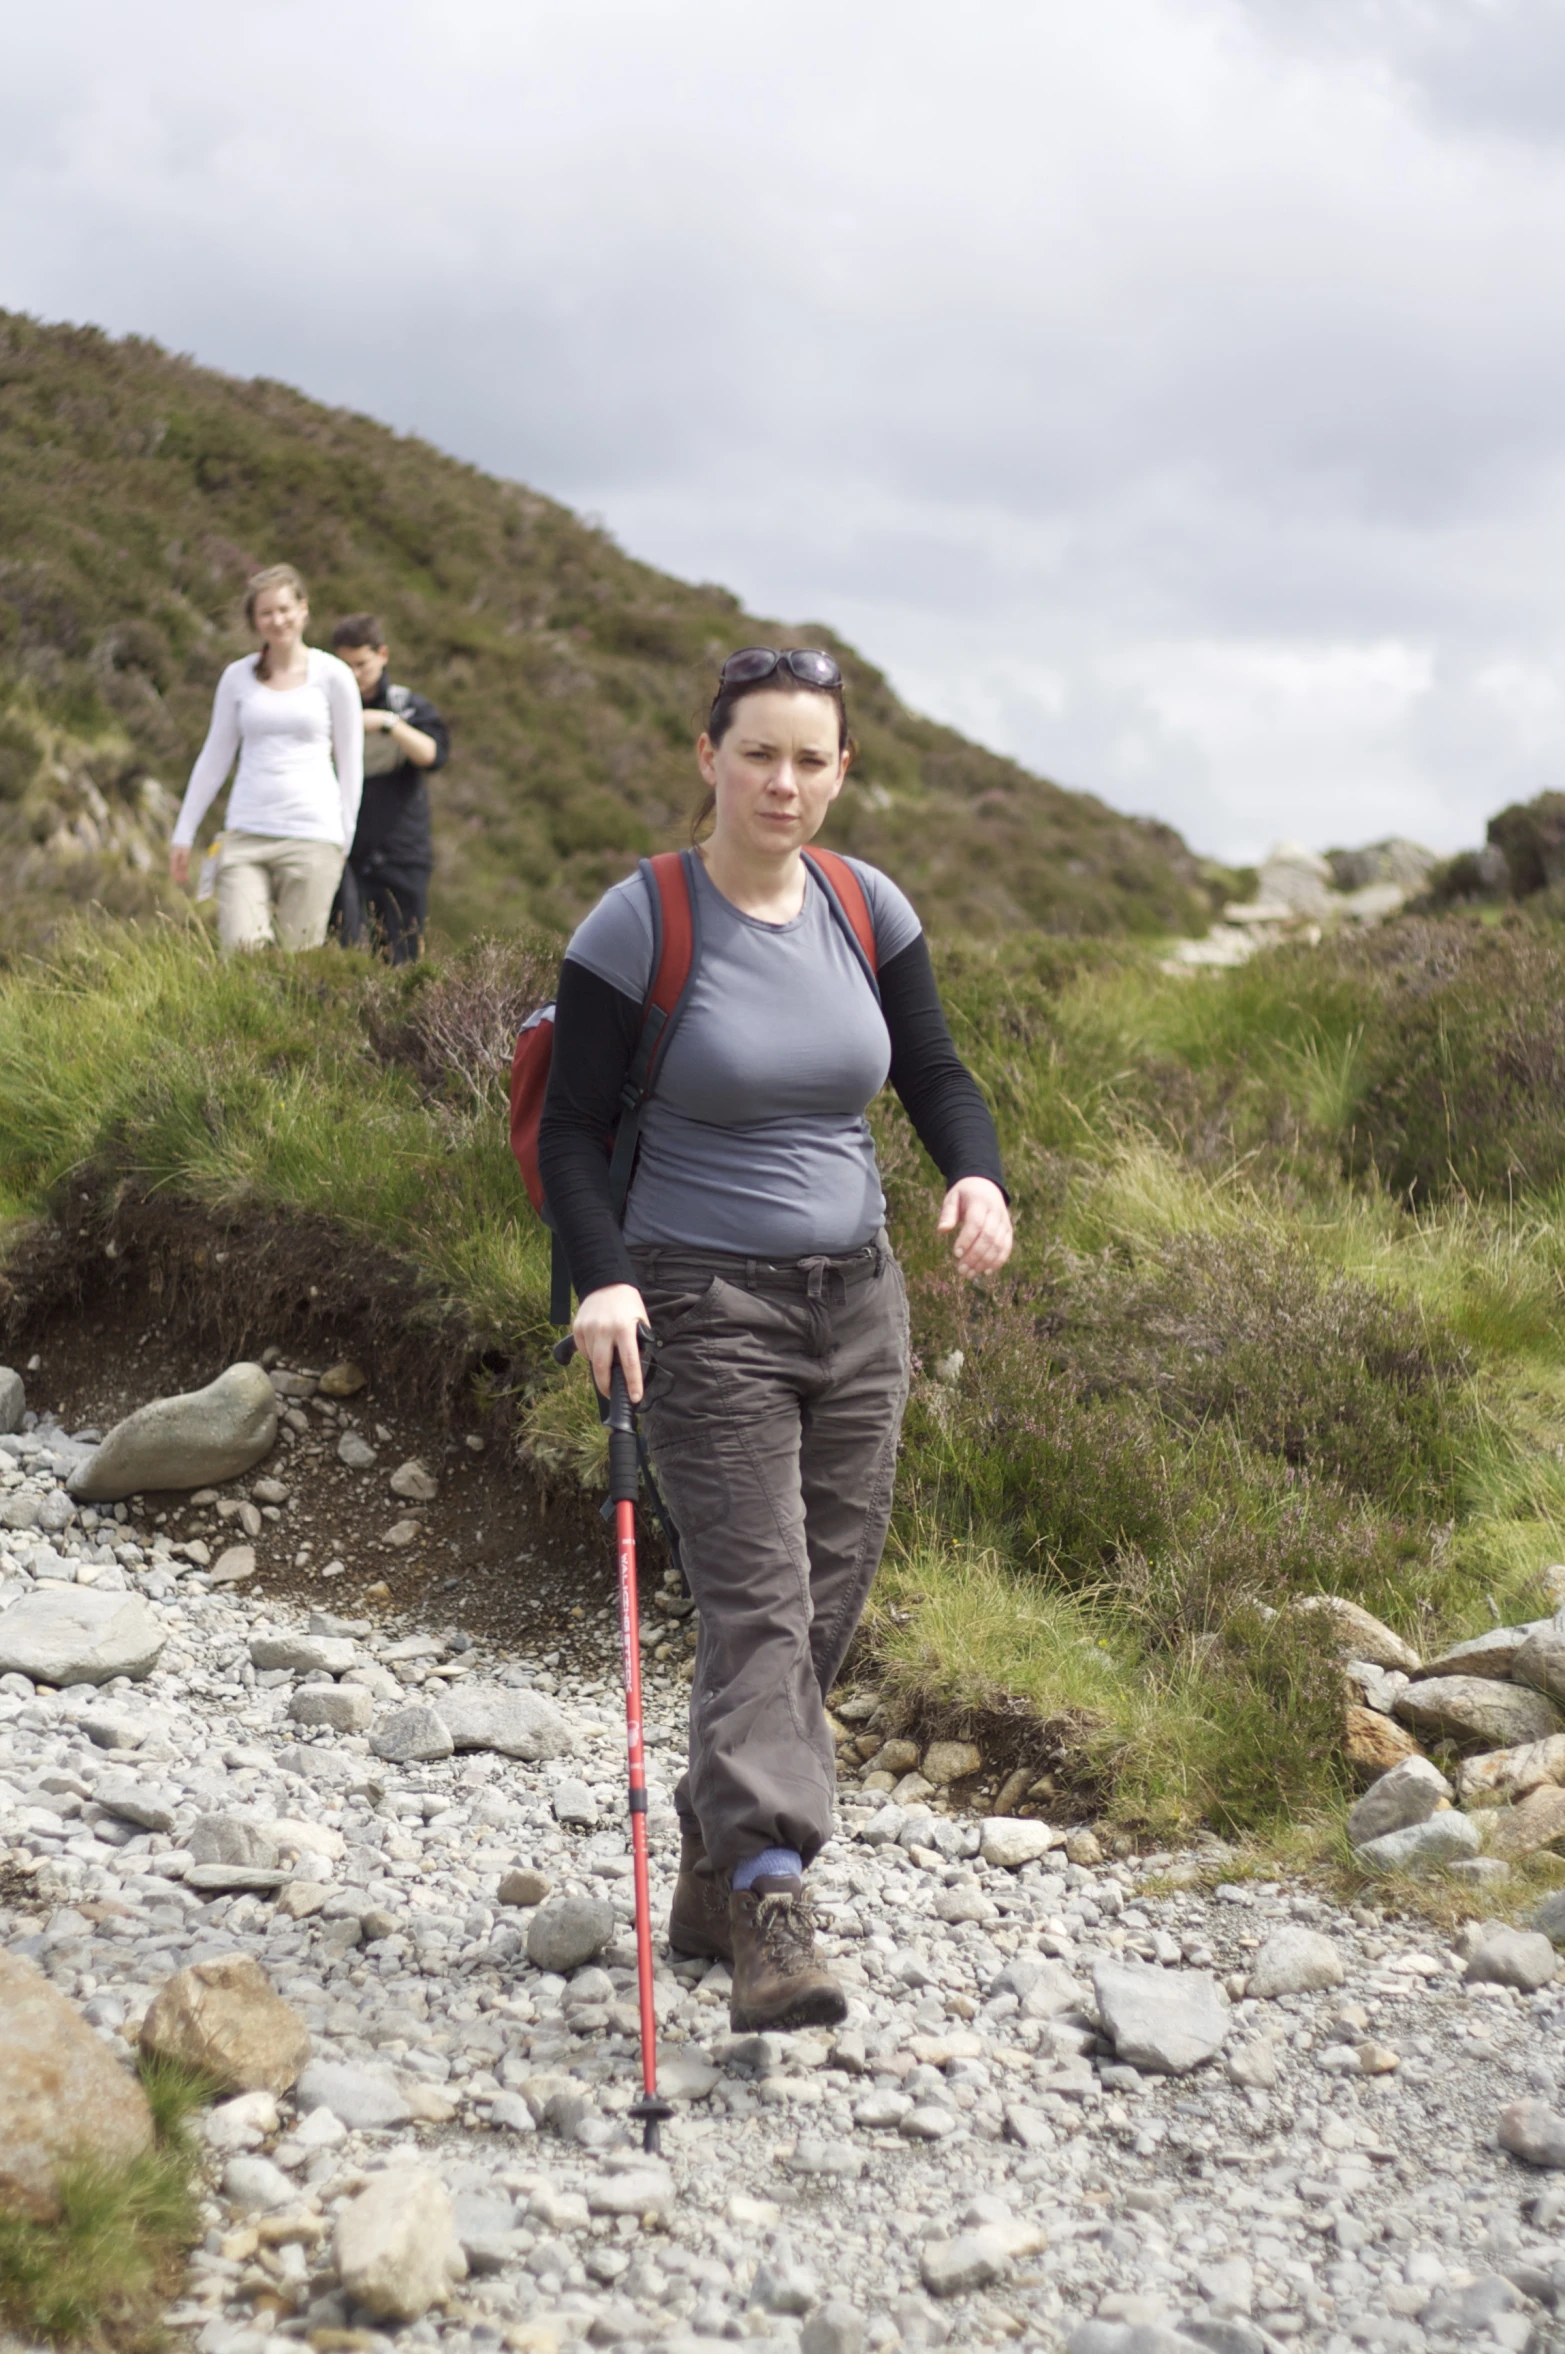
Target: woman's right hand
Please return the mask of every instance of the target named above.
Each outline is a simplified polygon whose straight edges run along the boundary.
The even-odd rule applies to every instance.
[[[578,1351],[589,1361],[599,1393],[608,1396],[616,1355],[624,1370],[630,1402],[638,1405],[643,1393],[638,1327],[649,1322],[640,1292],[631,1284],[617,1284],[599,1288],[580,1301],[572,1329]]]
[[[169,853],[169,874],[174,883],[182,886],[188,884],[190,867],[190,851],[188,847],[173,846]]]

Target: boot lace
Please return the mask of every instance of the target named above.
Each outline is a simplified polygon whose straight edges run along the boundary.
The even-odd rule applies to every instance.
[[[807,1893],[771,1892],[760,1897],[756,1912],[757,1931],[766,1956],[781,1972],[790,1973],[813,1966],[816,1917]]]

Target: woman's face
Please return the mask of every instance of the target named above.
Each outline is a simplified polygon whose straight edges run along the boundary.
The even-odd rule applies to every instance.
[[[704,733],[698,743],[698,761],[703,779],[716,796],[714,840],[769,856],[797,849],[814,838],[842,787],[848,766],[846,750],[839,746],[837,709],[829,697],[814,693],[791,693],[770,689],[746,696],[738,705],[722,742],[716,745]]]
[[[308,606],[287,584],[261,590],[255,601],[253,623],[256,634],[265,645],[279,646],[293,644],[302,635],[308,616]]]

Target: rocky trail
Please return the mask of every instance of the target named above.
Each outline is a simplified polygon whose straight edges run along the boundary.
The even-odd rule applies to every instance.
[[[189,1488],[193,1461],[145,1457],[129,1501],[89,1500],[107,1421],[174,1386],[153,1335],[132,1364],[87,1345],[1,1387],[0,1548],[0,2194],[45,2208],[63,2140],[134,2147],[136,2044],[198,2063],[225,2087],[206,2117],[206,2235],[166,2321],[173,2345],[214,2354],[389,2354],[393,2346],[547,2354],[578,2344],[683,2354],[740,2340],[806,2354],[1009,2344],[1083,2354],[1264,2354],[1264,2348],[1565,2349],[1565,1991],[1549,1936],[1488,1924],[1449,1941],[1424,1922],[1243,1876],[1223,1848],[1107,1860],[1089,1831],[964,1802],[961,1757],[883,1740],[872,1693],[839,1694],[844,1763],[839,1836],[811,1875],[828,1952],[852,1999],[843,2029],[781,2037],[730,2034],[725,1968],[658,1960],[662,2084],[676,2107],[660,2161],[647,2158],[625,2115],[637,2090],[632,1909],[606,1563],[577,1516],[559,1545],[483,1451],[367,1404],[354,1371],[273,1362],[222,1393],[228,1425],[272,1414],[263,1460]],[[689,1606],[668,1586],[645,1615],[653,1889],[659,1931],[672,1890]],[[1421,1758],[1372,1786],[1355,1838],[1395,1837],[1463,1814]],[[487,1526],[512,1591],[470,1569],[468,1538]],[[172,1430],[181,1447],[226,1439],[212,1406]],[[170,1430],[142,1417],[113,1447],[170,1444]],[[1419,1680],[1387,1665],[1380,1717]],[[516,1559],[533,1544],[540,1571],[521,1608]]]

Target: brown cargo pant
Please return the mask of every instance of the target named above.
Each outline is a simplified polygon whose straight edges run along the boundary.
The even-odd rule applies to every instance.
[[[908,1309],[902,1274],[883,1235],[851,1255],[775,1263],[669,1246],[631,1250],[657,1346],[643,1418],[658,1480],[677,1528],[700,1623],[690,1710],[689,1768],[674,1795],[683,1820],[699,1824],[711,1866],[722,1875],[770,1846],[796,1849],[808,1863],[831,1835],[836,1757],[823,1706],[860,1618],[885,1542],[908,1378]]]

